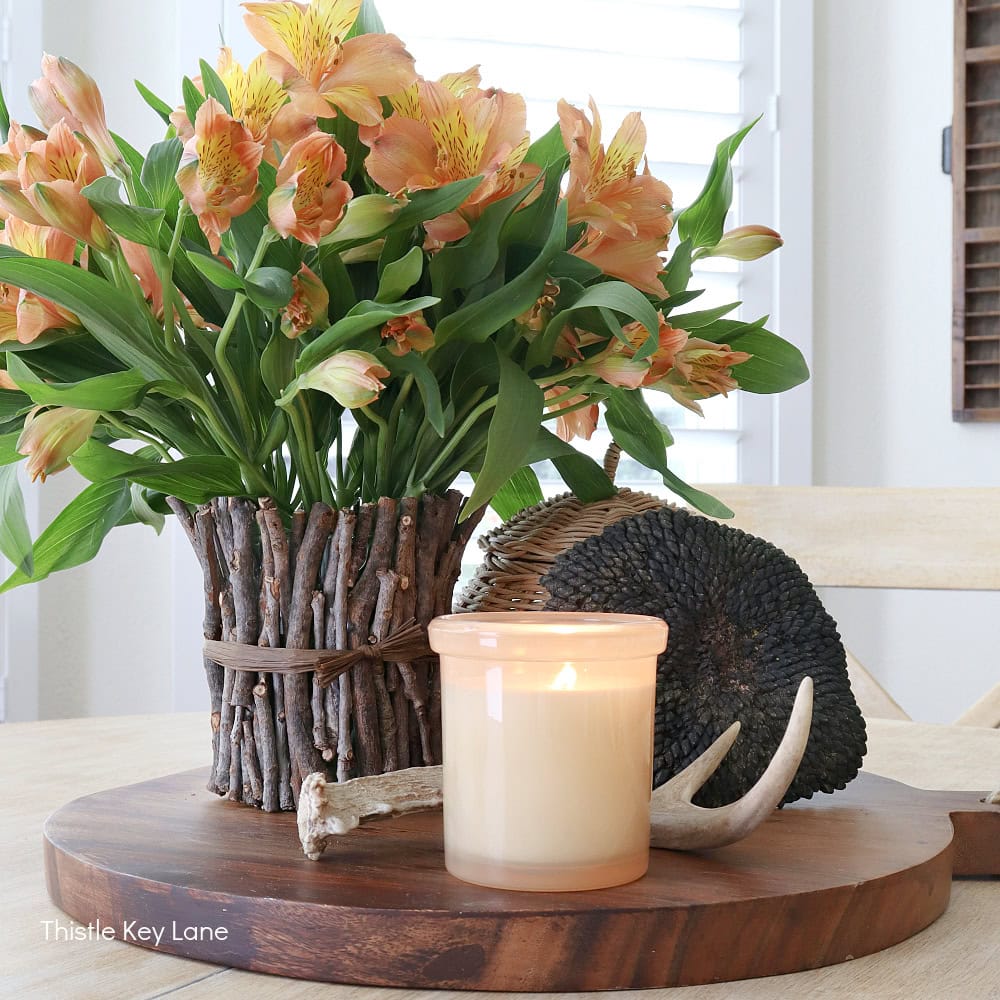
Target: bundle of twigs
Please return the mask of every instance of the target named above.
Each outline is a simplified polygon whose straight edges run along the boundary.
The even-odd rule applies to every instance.
[[[317,502],[309,512],[297,511],[287,526],[273,500],[219,499],[192,511],[175,497],[168,500],[192,543],[204,574],[204,638],[239,644],[300,649],[353,649],[388,638],[412,618],[424,628],[435,615],[449,612],[465,546],[482,515],[483,509],[457,524],[464,498],[455,490],[443,496],[381,500],[339,511]],[[208,788],[217,794],[271,811],[295,809],[302,780],[316,770],[338,780],[440,762],[440,687],[433,656],[405,663],[362,661],[324,688],[314,672],[272,673],[225,668],[206,656],[204,664],[211,697],[213,762]]]

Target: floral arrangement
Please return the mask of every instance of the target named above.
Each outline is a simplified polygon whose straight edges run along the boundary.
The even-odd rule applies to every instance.
[[[696,506],[720,514],[726,508],[679,480],[668,466],[669,431],[656,421],[641,390],[663,391],[695,411],[701,399],[738,388],[767,393],[787,390],[809,376],[799,351],[757,322],[726,318],[738,304],[693,310],[692,261],[713,255],[752,261],[781,245],[779,234],[758,225],[724,231],[732,190],[731,160],[750,126],[722,142],[698,200],[675,214],[670,188],[644,166],[645,128],[631,113],[606,145],[594,102],[587,112],[561,101],[553,129],[531,142],[520,95],[482,87],[476,68],[427,81],[367,0],[245,3],[245,22],[264,51],[244,68],[224,47],[216,65],[184,80],[179,108],[138,87],[167,133],[143,155],[108,129],[101,95],[91,77],[65,59],[47,56],[29,94],[42,128],[3,119],[0,187],[0,550],[17,566],[5,588],[86,561],[114,526],[139,521],[160,528],[170,495],[192,505],[217,497],[270,497],[285,517],[320,500],[332,506],[444,492],[464,470],[476,479],[466,514],[490,502],[505,517],[542,497],[530,465],[550,458],[571,490],[587,501],[610,496],[614,487],[599,465],[572,446],[603,418],[618,444]],[[33,480],[73,465],[90,483],[33,543],[27,528],[15,468],[23,458]]]

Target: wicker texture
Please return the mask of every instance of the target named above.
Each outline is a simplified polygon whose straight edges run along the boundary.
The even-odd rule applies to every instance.
[[[455,604],[455,612],[529,611],[543,609],[551,596],[540,580],[551,568],[557,556],[578,543],[601,533],[604,529],[626,517],[661,508],[667,504],[663,499],[643,493],[623,489],[609,499],[586,504],[569,492],[522,511],[508,522],[482,536],[478,543],[484,551],[484,559],[475,576],[464,589]]]

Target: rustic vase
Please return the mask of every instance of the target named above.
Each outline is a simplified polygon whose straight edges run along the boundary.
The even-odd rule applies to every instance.
[[[387,499],[339,510],[320,503],[287,519],[272,500],[218,499],[192,510],[176,500],[170,501],[191,542],[203,571],[205,668],[211,698],[212,768],[207,787],[216,794],[270,811],[295,809],[302,780],[317,770],[337,781],[412,766],[441,763],[441,702],[437,659],[426,645],[426,626],[435,615],[449,612],[464,550],[482,511],[459,523],[464,498],[455,490],[445,495]],[[349,668],[342,664],[347,650],[357,651]],[[389,641],[398,633],[406,638],[401,644]],[[334,651],[327,658],[308,650]]]

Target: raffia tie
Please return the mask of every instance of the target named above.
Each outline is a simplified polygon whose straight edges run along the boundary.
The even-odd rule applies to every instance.
[[[215,640],[204,640],[203,652],[206,657],[226,668],[238,671],[263,672],[291,674],[313,671],[320,686],[325,687],[347,670],[364,661],[375,663],[394,662],[405,663],[432,655],[425,628],[414,619],[410,619],[396,632],[382,641],[368,642],[356,649],[346,650],[272,648]]]

